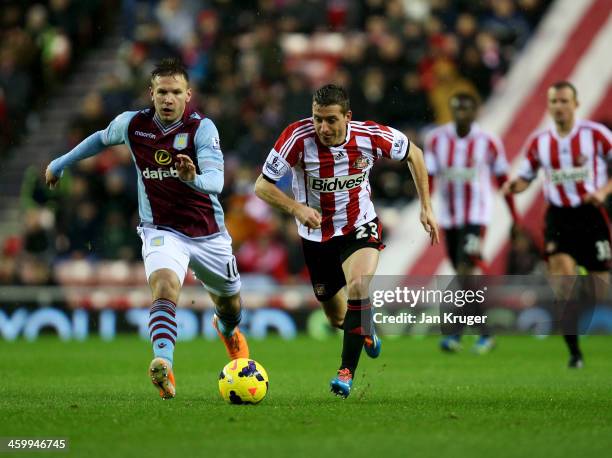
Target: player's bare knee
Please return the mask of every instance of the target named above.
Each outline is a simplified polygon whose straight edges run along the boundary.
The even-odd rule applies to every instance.
[[[161,298],[170,300],[176,303],[180,290],[180,282],[174,272],[165,269],[154,272],[149,279],[150,285],[154,299],[158,299]]]
[[[179,292],[179,288],[180,288],[178,284],[174,284],[165,280],[160,280],[153,289],[153,294],[155,299],[162,298],[170,300],[176,302]]]
[[[548,261],[551,274],[556,275],[575,275],[575,261],[568,255],[560,254],[550,256]]]
[[[219,296],[212,294],[210,294],[213,301],[218,309],[222,311],[229,311],[233,312],[239,310],[241,307],[241,301],[240,294],[236,294],[231,296]]]
[[[367,298],[369,294],[369,280],[362,276],[357,276],[352,278],[347,281],[347,291],[349,299],[358,299]]]
[[[325,313],[329,323],[331,327],[339,328],[341,329],[343,325],[344,321],[344,316],[342,315],[338,312],[332,311],[327,311],[326,309]]]

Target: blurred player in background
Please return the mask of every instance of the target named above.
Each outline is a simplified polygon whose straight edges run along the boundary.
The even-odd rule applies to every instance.
[[[612,154],[612,135],[605,126],[591,121],[577,119],[575,112],[579,105],[576,88],[570,82],[561,81],[552,85],[547,91],[548,111],[555,124],[545,129],[534,132],[527,141],[518,178],[505,184],[504,192],[517,193],[524,191],[536,176],[540,167],[545,171],[544,193],[549,205],[546,213],[545,248],[550,274],[576,278],[577,266],[582,266],[589,272],[594,283],[592,293],[596,299],[605,293],[605,287],[609,282],[609,271],[612,258],[611,254],[609,221],[603,204],[612,190],[612,181],[608,179],[607,166]],[[572,305],[568,303],[565,310],[567,319],[562,323],[565,340],[570,352],[569,368],[579,368],[583,367],[583,358],[578,341],[578,314],[572,312]],[[563,297],[567,297],[573,284],[567,277],[562,277],[557,284]]]
[[[116,117],[105,130],[94,133],[69,152],[51,162],[46,171],[46,183],[53,188],[62,175],[62,170],[77,161],[94,155],[112,145],[127,144],[137,168],[140,223],[138,232],[142,240],[142,254],[153,301],[150,310],[149,330],[154,354],[149,370],[152,382],[160,389],[160,396],[165,399],[173,398],[176,392],[173,368],[173,355],[177,335],[176,306],[184,279],[189,267],[206,288],[215,304],[213,323],[231,358],[249,357],[247,342],[237,326],[241,319],[240,278],[232,252],[231,239],[224,225],[224,215],[217,196],[222,190],[224,182],[224,162],[217,130],[213,122],[188,106],[191,96],[187,72],[178,60],[170,59],[162,61],[152,72],[150,93],[154,108],[125,112]]]
[[[472,275],[487,272],[487,267],[482,258],[481,251],[486,228],[491,219],[492,201],[491,176],[495,176],[497,183],[500,187],[507,181],[508,163],[503,145],[498,137],[481,129],[475,121],[479,105],[475,96],[464,91],[455,95],[449,100],[453,121],[438,127],[430,132],[425,141],[425,159],[430,179],[430,193],[433,189],[435,179],[442,195],[441,203],[437,215],[441,226],[444,230],[447,253],[458,276]],[[460,351],[461,328],[456,328],[453,334],[448,336],[441,341],[441,349],[450,352]],[[482,333],[474,348],[477,353],[485,353],[494,347],[494,340],[483,327]],[[505,197],[514,222],[518,221],[512,196]]]
[[[336,377],[331,382],[331,391],[342,397],[349,396],[362,348],[373,359],[380,354],[381,343],[373,328],[369,284],[371,276],[375,274],[380,251],[384,248],[381,238],[382,229],[370,197],[369,172],[376,161],[382,157],[407,162],[421,199],[421,222],[431,237],[432,243],[438,243],[438,229],[431,207],[425,166],[422,151],[398,130],[369,121],[361,122],[353,121],[346,90],[336,85],[326,85],[314,92],[311,117],[291,124],[283,131],[269,154],[255,188],[256,194],[269,204],[294,216],[302,239],[304,254],[315,295],[323,307],[331,325],[343,329],[344,333],[341,364]],[[293,173],[294,200],[285,194],[274,184],[291,169]]]

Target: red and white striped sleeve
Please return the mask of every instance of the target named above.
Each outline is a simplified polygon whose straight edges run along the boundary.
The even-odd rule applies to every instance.
[[[406,135],[394,128],[376,123],[372,121],[365,121],[362,127],[366,129],[370,134],[379,157],[383,157],[395,160],[402,161],[406,160],[408,157],[410,142]]]
[[[529,181],[533,180],[536,176],[540,166],[540,162],[538,154],[538,141],[540,132],[532,135],[527,141],[523,148],[523,153],[522,151],[523,158],[519,167],[518,174],[519,177]]]
[[[285,129],[278,138],[268,155],[263,167],[262,173],[265,178],[272,182],[276,182],[286,174],[290,168],[294,167],[299,161],[303,153],[304,139],[314,132],[313,124],[311,119],[306,119],[293,123]]]
[[[605,160],[612,160],[612,134],[610,130],[604,125],[599,123],[591,122],[590,121],[589,126],[593,129],[593,133],[596,145],[596,149],[597,153],[601,155]]]
[[[489,146],[488,150],[490,154],[492,171],[494,175],[499,176],[508,175],[509,166],[504,146],[500,138],[493,134],[489,134],[488,137]]]

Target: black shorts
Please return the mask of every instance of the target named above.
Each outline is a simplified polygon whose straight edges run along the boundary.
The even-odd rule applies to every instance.
[[[481,247],[485,232],[485,226],[469,224],[458,228],[445,229],[445,240],[447,252],[455,271],[460,267],[475,267],[475,261],[482,259],[481,252]]]
[[[331,299],[338,291],[346,285],[346,281],[342,267],[343,262],[356,251],[363,248],[370,247],[381,250],[386,246],[382,242],[382,225],[376,217],[371,221],[359,227],[354,231],[346,235],[336,236],[325,242],[318,242],[302,239],[305,262],[309,272],[311,281],[315,295],[320,302]]]
[[[546,213],[545,242],[545,253],[547,257],[556,254],[565,253],[573,257],[577,264],[585,268],[589,271],[606,271],[610,269],[612,259],[610,234],[608,217],[605,208],[586,204],[578,207],[563,207],[549,206]]]

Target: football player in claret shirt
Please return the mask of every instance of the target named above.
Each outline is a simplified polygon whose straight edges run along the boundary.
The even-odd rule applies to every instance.
[[[493,174],[499,187],[507,181],[508,163],[503,145],[497,136],[485,131],[475,122],[478,109],[478,102],[475,96],[469,93],[457,93],[449,100],[453,121],[432,130],[427,136],[425,142],[425,159],[430,177],[430,192],[434,185],[438,186],[442,197],[437,216],[441,226],[444,230],[447,253],[457,274],[461,276],[487,272],[487,267],[482,258],[481,249],[486,228],[491,218],[493,191],[491,187],[491,179]],[[455,352],[460,349],[461,328],[457,328],[448,336],[441,341],[441,350]],[[475,343],[474,350],[480,354],[488,352],[494,345],[494,340],[488,333],[487,329],[481,328],[481,338]],[[507,195],[506,199],[513,221],[517,221],[513,197]]]
[[[173,398],[176,392],[173,368],[173,355],[177,335],[176,306],[185,276],[189,267],[208,291],[215,305],[213,324],[224,344],[231,359],[249,357],[248,345],[238,326],[241,319],[240,278],[232,252],[231,239],[225,228],[223,211],[217,196],[222,191],[224,180],[224,163],[217,129],[212,121],[188,106],[191,96],[187,73],[181,63],[172,58],[161,62],[152,72],[150,91],[153,108],[125,112],[116,117],[105,130],[94,133],[66,154],[52,161],[46,169],[46,182],[51,188],[58,182],[64,169],[79,160],[95,155],[109,146],[123,144],[129,148],[137,170],[140,225],[137,230],[142,240],[142,254],[153,301],[150,310],[149,330],[154,356],[149,368],[150,377],[163,399]]]
[[[610,240],[609,220],[603,204],[612,190],[612,180],[608,179],[607,166],[612,156],[612,136],[609,130],[601,124],[576,118],[578,103],[576,88],[569,82],[561,81],[552,85],[547,92],[549,113],[554,123],[550,127],[532,133],[524,147],[524,156],[517,178],[503,186],[506,193],[520,193],[528,187],[540,168],[545,171],[544,192],[548,205],[545,223],[545,252],[554,286],[560,296],[568,299],[575,282],[568,278],[576,275],[578,265],[589,271],[588,293],[582,300],[593,301],[604,296],[609,282],[609,272],[612,258]],[[578,343],[578,321],[582,307],[570,302],[566,303],[562,323],[562,330],[570,353],[569,368],[579,368],[583,367],[583,356]],[[556,282],[554,275],[562,276]]]
[[[438,242],[438,229],[430,204],[427,173],[424,162],[422,151],[398,130],[369,121],[361,122],[352,120],[348,97],[344,89],[335,85],[325,85],[313,94],[312,117],[295,122],[284,130],[270,152],[255,186],[256,195],[269,204],[294,216],[302,239],[305,258],[315,295],[322,305],[331,325],[344,330],[341,364],[336,376],[331,382],[331,391],[344,398],[349,395],[362,347],[370,357],[377,357],[381,350],[381,342],[374,332],[369,294],[369,283],[376,270],[380,251],[384,248],[381,238],[381,226],[371,200],[368,176],[373,164],[382,157],[407,162],[414,178],[421,201],[420,219],[433,244]],[[275,184],[288,170],[292,170],[294,199],[283,193]]]

